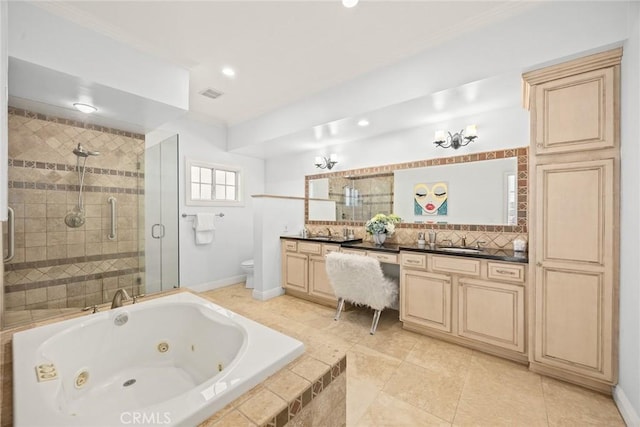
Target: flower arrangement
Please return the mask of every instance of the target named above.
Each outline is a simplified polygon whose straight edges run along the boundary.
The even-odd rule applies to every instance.
[[[401,221],[400,217],[394,214],[387,215],[379,213],[366,222],[365,226],[365,230],[370,234],[377,234],[381,233],[388,234],[392,234],[395,229],[395,225]]]

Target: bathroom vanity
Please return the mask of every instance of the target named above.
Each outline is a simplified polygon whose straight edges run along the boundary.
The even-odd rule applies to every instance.
[[[456,252],[456,248],[386,244],[382,246],[356,241],[330,242],[299,238],[282,237],[282,286],[288,294],[335,307],[336,300],[324,268],[324,255],[332,251],[337,251],[371,257],[380,261],[386,274],[398,275],[400,284],[400,318],[405,329],[432,336],[516,361],[527,362],[525,305],[527,258],[526,254],[505,250],[485,248],[477,251],[469,249]]]
[[[340,244],[347,242],[360,242],[359,238],[353,240],[318,238],[308,238],[282,237],[281,244],[282,274],[282,286],[288,294],[325,305],[334,306],[337,302],[325,270],[325,257],[329,252],[340,251]]]

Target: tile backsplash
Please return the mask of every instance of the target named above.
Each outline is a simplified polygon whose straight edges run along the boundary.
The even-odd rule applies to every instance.
[[[73,307],[83,307],[101,303],[111,298],[116,289],[124,288],[135,293],[142,292],[144,240],[138,231],[144,214],[144,173],[141,159],[144,155],[144,136],[123,131],[47,116],[9,107],[8,123],[9,131],[9,206],[15,210],[15,258],[4,265],[4,303],[6,311],[59,309]],[[79,175],[77,166],[82,167],[85,158],[74,155],[73,150],[79,143],[87,150],[98,151],[101,155],[86,157],[83,200],[86,222],[79,228],[69,228],[63,218],[78,204]],[[108,238],[111,225],[111,212],[107,199],[112,196],[117,199],[117,237],[112,240]],[[6,243],[6,224],[2,233]]]
[[[502,249],[513,249],[513,240],[518,239],[528,241],[528,234],[524,232],[496,231],[494,226],[490,231],[481,226],[477,226],[461,225],[459,230],[445,229],[436,229],[437,244],[441,244],[445,240],[450,240],[452,245],[457,246],[462,245],[462,240],[464,236],[466,246],[475,246],[477,242],[483,247]],[[392,235],[387,237],[385,244],[396,244],[409,245],[416,244],[418,239],[418,233],[422,232],[426,235],[429,230],[428,228],[417,228],[412,223],[411,227],[396,227],[395,231]],[[367,234],[363,225],[359,226],[329,226],[323,225],[307,224],[306,228],[314,235],[327,233],[327,227],[331,230],[332,235],[342,235],[344,228],[352,229],[356,238],[360,238],[367,242],[373,242],[372,236]],[[472,226],[476,230],[471,230]]]

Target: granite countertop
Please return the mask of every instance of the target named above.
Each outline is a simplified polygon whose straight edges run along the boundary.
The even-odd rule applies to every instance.
[[[386,243],[382,245],[377,245],[370,242],[347,242],[340,245],[345,248],[397,253],[401,251],[409,251],[440,254],[451,256],[455,256],[497,260],[509,262],[528,263],[528,254],[525,252],[514,252],[514,250],[490,248],[482,248],[480,252],[476,253],[459,253],[447,251],[445,246],[444,248],[437,246],[431,248],[427,245],[423,246]]]
[[[371,250],[383,252],[387,252],[398,253],[400,250],[400,245],[388,243],[381,245],[377,245],[371,242],[352,242],[344,243],[340,246],[347,248],[365,250]]]
[[[303,237],[295,235],[285,235],[280,237],[280,239],[284,239],[304,241],[309,241],[323,243],[337,243],[342,244],[347,243],[362,242],[362,239],[356,238],[351,239],[340,236],[323,236]]]
[[[497,260],[509,262],[524,263],[528,263],[528,252],[517,252],[508,249],[488,248],[482,248],[480,252],[476,253],[459,253],[447,251],[447,247],[436,246],[432,248],[428,245],[421,246],[415,245],[400,245],[400,250],[419,252],[441,254],[451,256],[458,256],[476,258]]]
[[[340,244],[341,247],[362,250],[370,250],[382,252],[398,253],[401,251],[408,251],[439,254],[450,256],[496,260],[508,262],[523,263],[528,263],[528,252],[516,252],[510,249],[488,248],[481,248],[481,251],[477,253],[470,253],[452,252],[447,250],[447,246],[436,246],[432,248],[428,245],[406,244],[398,244],[386,243],[382,245],[377,245],[371,242],[363,242],[362,239],[346,239],[337,236],[331,237],[311,237],[305,238],[298,236],[281,236],[280,239],[288,239]]]

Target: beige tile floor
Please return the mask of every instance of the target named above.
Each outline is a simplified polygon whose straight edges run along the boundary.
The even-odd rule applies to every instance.
[[[251,292],[239,284],[202,294],[223,306],[303,341],[306,346],[318,351],[339,349],[347,352],[347,426],[509,426],[625,426],[613,401],[610,397],[530,372],[524,366],[462,347],[403,330],[396,311],[383,311],[376,335],[368,334],[372,314],[367,308],[344,312],[339,322],[333,321],[334,309],[284,295],[265,302],[252,299]]]

